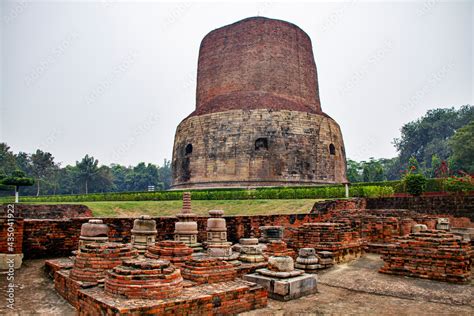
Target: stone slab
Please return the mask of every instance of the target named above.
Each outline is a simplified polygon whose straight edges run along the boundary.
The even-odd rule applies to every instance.
[[[299,276],[286,279],[280,279],[266,276],[255,273],[253,274],[243,275],[243,279],[247,281],[256,283],[267,289],[270,298],[282,301],[287,301],[309,295],[317,292],[317,279],[316,275],[310,274],[304,274]]]
[[[54,278],[54,275],[56,271],[63,270],[69,270],[73,268],[74,262],[72,259],[65,257],[62,258],[50,259],[49,259],[45,261],[44,267],[45,271],[50,278]]]

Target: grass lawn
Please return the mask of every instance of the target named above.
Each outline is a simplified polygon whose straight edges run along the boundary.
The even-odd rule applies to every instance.
[[[224,210],[226,215],[253,215],[276,214],[285,214],[308,213],[311,209],[317,199],[273,199],[271,200],[192,200],[192,206],[193,212],[200,215],[208,215],[208,211],[214,209],[219,209]],[[147,214],[153,216],[173,216],[181,210],[182,204],[181,200],[175,201],[115,201],[93,202],[81,202],[72,204],[83,204],[88,206],[96,217],[134,217],[143,214]],[[45,203],[36,203],[39,204],[47,204]]]

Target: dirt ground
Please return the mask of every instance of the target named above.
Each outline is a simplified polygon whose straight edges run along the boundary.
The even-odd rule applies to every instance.
[[[382,274],[377,272],[383,262],[378,255],[368,254],[362,258],[347,264],[341,264],[323,272],[318,275],[318,289],[319,293],[288,302],[281,302],[270,300],[267,308],[245,313],[245,316],[286,315],[436,315],[474,315],[474,284],[460,285],[415,278],[402,277]]]
[[[276,301],[270,300],[267,308],[245,313],[246,316],[281,315],[474,315],[474,284],[458,285],[420,279],[400,277],[381,274],[376,271],[382,262],[377,255],[367,255],[360,259],[348,264],[339,265],[323,272],[318,275],[319,282],[318,287],[319,293],[285,303]],[[75,310],[55,292],[53,282],[45,274],[43,270],[44,260],[27,260],[14,277],[17,284],[15,310],[6,309],[6,275],[0,275],[0,286],[2,293],[0,308],[0,314],[17,315],[75,315]]]

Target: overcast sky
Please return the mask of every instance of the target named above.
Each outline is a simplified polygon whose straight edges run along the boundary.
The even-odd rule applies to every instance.
[[[391,141],[400,135],[399,129],[402,125],[423,115],[428,109],[473,104],[473,32],[474,1],[399,1],[393,2],[371,1],[297,3],[186,3],[95,1],[80,1],[27,2],[2,0],[1,8],[1,118],[0,141],[8,143],[14,151],[34,152],[37,148],[51,152],[62,165],[71,164],[90,153],[102,163],[136,164],[141,161],[161,164],[164,158],[171,158],[174,134],[177,124],[194,109],[198,51],[201,39],[211,30],[256,15],[286,20],[299,26],[311,37],[318,72],[322,109],[340,124],[348,157],[356,160],[395,156],[396,152]]]

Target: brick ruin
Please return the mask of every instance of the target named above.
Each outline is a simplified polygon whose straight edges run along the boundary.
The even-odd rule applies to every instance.
[[[438,230],[425,230],[420,232],[414,233],[404,236],[395,238],[393,243],[385,245],[381,251],[384,265],[379,271],[383,273],[424,278],[459,283],[466,283],[470,281],[472,263],[474,253],[469,241],[461,239],[453,234]]]
[[[206,35],[200,45],[197,76],[196,109],[178,125],[175,136],[172,163],[174,188],[267,186],[284,185],[313,185],[325,183],[346,183],[346,161],[343,138],[339,125],[321,109],[317,75],[311,40],[307,34],[297,26],[288,22],[260,17],[252,17],[215,30]]]
[[[45,261],[46,270],[54,277],[55,290],[77,309],[79,315],[111,314],[121,313],[140,314],[182,314],[197,313],[234,314],[266,306],[268,294],[264,287],[237,278],[239,266],[240,275],[253,271],[262,265],[250,263],[240,266],[191,248],[196,243],[197,223],[192,221],[190,193],[186,193],[183,200],[184,211],[178,215],[181,225],[177,225],[174,234],[194,235],[194,239],[155,241],[158,234],[156,221],[146,216],[141,216],[133,222],[131,243],[110,242],[108,236],[110,230],[101,220],[92,219],[82,224],[78,250],[74,251],[75,256],[68,259],[54,259]],[[208,225],[208,236],[212,236],[206,246],[213,247],[215,242],[226,242],[225,223],[220,218],[210,217]],[[217,241],[214,234],[216,225],[219,233]],[[223,211],[210,213],[221,216]]]
[[[292,241],[292,247],[296,249],[305,248],[313,248],[317,251],[327,251],[331,252],[336,263],[340,263],[360,257],[363,253],[362,244],[362,240],[359,233],[356,229],[345,223],[334,223],[328,222],[326,223],[307,223],[297,229]]]
[[[192,212],[190,195],[186,193],[184,203],[187,214],[192,214],[192,233],[196,237],[187,246],[186,241],[172,240],[176,234],[176,224],[183,220],[181,212],[179,218],[123,218],[19,219],[15,224],[21,226],[23,247],[16,250],[28,256],[31,245],[42,245],[34,253],[36,258],[42,250],[43,257],[58,254],[54,237],[61,238],[63,250],[59,253],[69,256],[74,251],[75,257],[46,260],[47,273],[53,276],[56,290],[83,315],[109,313],[118,309],[132,313],[170,313],[175,310],[186,314],[191,307],[202,313],[237,313],[266,306],[267,298],[286,300],[316,292],[316,282],[312,275],[335,264],[356,259],[365,252],[379,252],[386,263],[379,272],[397,275],[412,276],[450,282],[465,283],[470,279],[473,253],[469,238],[473,232],[474,224],[467,218],[456,217],[446,212],[440,215],[401,209],[367,209],[365,200],[342,200],[315,206],[313,214],[223,217],[223,211],[210,211],[210,217],[195,216]],[[220,256],[212,257],[216,244],[232,250],[232,261]],[[199,243],[206,249],[197,251],[189,246]],[[436,230],[437,226],[451,231]],[[294,292],[295,287],[302,290]]]

